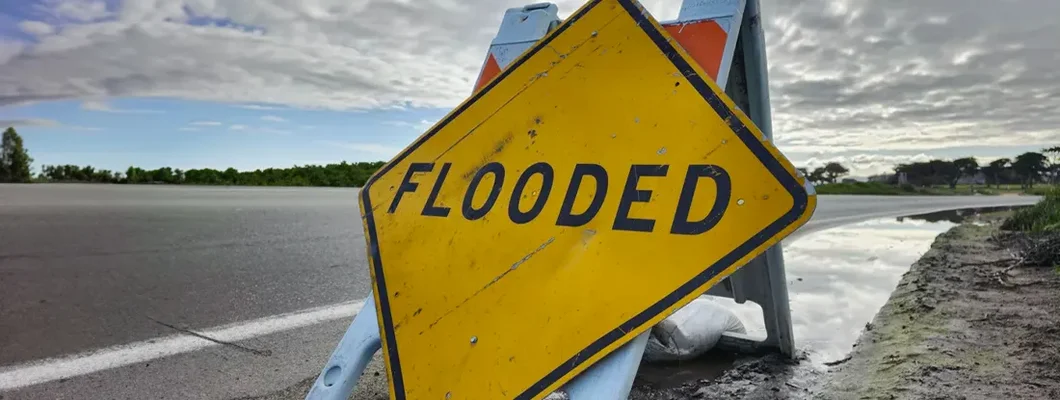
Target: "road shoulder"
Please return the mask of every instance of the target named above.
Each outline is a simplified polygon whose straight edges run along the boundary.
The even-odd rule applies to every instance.
[[[939,236],[928,251],[904,276],[888,301],[862,334],[848,360],[839,365],[827,376],[817,399],[877,398],[902,399],[942,398],[996,398],[1053,399],[1060,396],[1060,314],[1060,276],[1053,267],[1020,267],[1007,270],[1019,256],[1021,244],[1012,237],[999,232],[1000,215],[974,223],[965,223]]]

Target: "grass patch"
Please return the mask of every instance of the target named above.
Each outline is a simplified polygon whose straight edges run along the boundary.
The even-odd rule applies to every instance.
[[[1000,192],[994,189],[986,188],[979,187],[974,189],[974,193],[981,195],[998,195],[1001,193]]]
[[[1025,193],[1033,195],[1045,196],[1058,190],[1058,187],[1054,186],[1037,186],[1026,190]]]
[[[1024,188],[1017,184],[987,185],[979,185],[959,184],[955,187],[957,191],[963,191],[967,192],[976,191],[983,189],[986,189],[998,193],[1020,193],[1024,192]]]
[[[1038,232],[1060,232],[1060,188],[1054,188],[1043,194],[1044,198],[1040,202],[1033,206],[1016,211],[1012,216],[1003,223],[1002,229],[1015,231]]]
[[[817,194],[881,194],[894,195],[909,194],[904,187],[876,182],[856,182],[852,183],[837,183],[817,185],[815,187]]]
[[[954,189],[947,186],[929,186],[925,187],[909,185],[897,185],[879,182],[851,182],[847,183],[830,183],[815,185],[816,192],[820,194],[885,195],[994,195],[1024,193],[1043,196],[1060,189],[1059,185],[1041,185],[1025,191],[1018,185],[1003,185],[999,188],[995,186],[977,185],[973,186],[965,184],[957,185]]]

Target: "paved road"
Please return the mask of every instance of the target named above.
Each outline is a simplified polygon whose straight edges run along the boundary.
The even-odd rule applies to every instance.
[[[129,398],[228,398],[272,392],[310,377],[318,370],[359,305],[370,289],[355,189],[221,188],[86,185],[0,185],[0,398]],[[1034,198],[1013,196],[925,197],[821,196],[817,214],[797,235],[861,220],[949,209],[1033,203]],[[219,345],[181,333],[180,328],[208,332],[238,345]]]

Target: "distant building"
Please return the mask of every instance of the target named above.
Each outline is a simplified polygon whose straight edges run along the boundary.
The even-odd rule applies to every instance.
[[[881,174],[877,175],[869,176],[867,180],[869,182],[876,182],[881,183],[894,184],[898,183],[898,177],[894,174]]]

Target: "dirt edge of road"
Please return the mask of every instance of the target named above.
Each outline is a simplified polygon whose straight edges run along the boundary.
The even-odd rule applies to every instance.
[[[859,338],[848,360],[836,366],[824,378],[817,399],[1060,399],[1060,276],[1054,267],[1012,267],[1021,257],[1022,248],[1017,236],[998,230],[1006,214],[992,214],[964,223],[937,237],[930,250],[905,274],[887,302]]]
[[[812,399],[833,400],[872,399],[1060,399],[1060,270],[1056,267],[1013,267],[1027,246],[1026,235],[1000,232],[999,226],[1010,213],[994,213],[972,219],[938,236],[929,250],[906,272],[886,303],[865,328],[848,357],[825,366],[811,365],[804,356],[788,361],[775,356],[737,359],[735,366],[717,378],[688,383],[679,388],[662,391],[634,389],[634,399],[758,400],[773,399]]]

